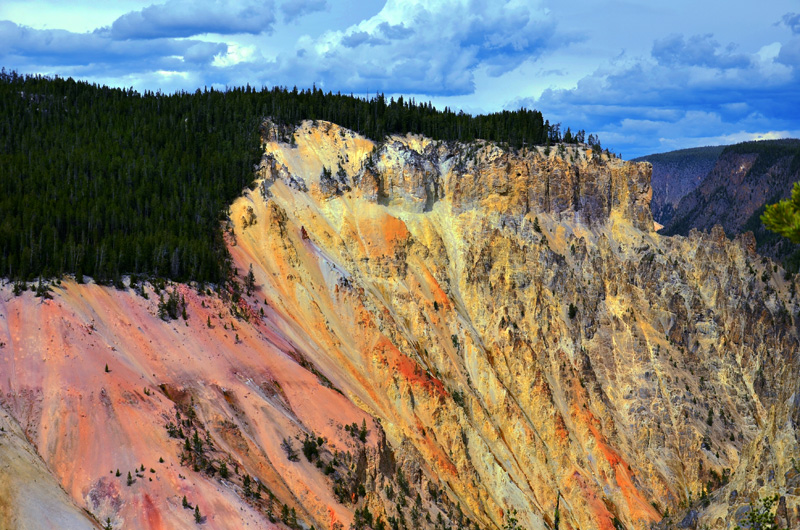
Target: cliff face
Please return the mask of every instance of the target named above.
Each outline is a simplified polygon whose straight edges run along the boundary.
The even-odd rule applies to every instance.
[[[3,290],[0,364],[3,407],[15,417],[70,496],[102,519],[137,528],[193,527],[192,513],[180,507],[183,494],[205,514],[209,528],[268,527],[270,508],[279,526],[284,504],[308,525],[329,528],[365,524],[364,507],[379,524],[499,528],[515,515],[522,527],[589,528],[648,528],[669,511],[665,526],[687,518],[724,529],[752,499],[777,491],[785,496],[785,516],[796,522],[800,479],[791,457],[800,458],[795,425],[800,416],[795,285],[753,252],[753,240],[728,241],[721,231],[666,239],[652,230],[650,168],[581,151],[509,153],[489,144],[445,145],[420,137],[393,137],[378,145],[334,125],[306,123],[295,132],[296,146],[278,142],[273,127],[265,127],[266,152],[255,187],[232,205],[227,235],[240,278],[253,268],[253,292],[202,294],[186,286],[173,287],[185,298],[188,320],[161,321],[156,314],[159,295],[147,286],[148,300],[132,292],[64,283],[49,302]],[[245,473],[270,489],[258,501],[245,491]],[[299,452],[314,437],[323,442],[309,458]],[[129,487],[125,473],[139,464],[146,467]],[[237,472],[220,479],[220,462]],[[292,460],[286,442],[300,455]]]
[[[791,317],[795,302],[788,283],[771,276],[771,264],[759,261],[748,240],[731,245],[720,232],[683,238],[662,238],[651,230],[649,166],[591,157],[577,151],[549,157],[534,152],[514,155],[483,145],[448,147],[418,138],[392,138],[365,157],[363,170],[349,158],[346,145],[359,141],[347,131],[306,126],[298,130],[296,149],[269,141],[262,191],[234,204],[234,214],[246,205],[270,222],[245,231],[235,249],[267,271],[288,267],[293,271],[292,289],[282,288],[281,302],[303,322],[325,321],[324,331],[317,334],[334,369],[359,382],[347,385],[366,409],[381,419],[393,446],[414,445],[432,465],[432,471],[484,525],[502,524],[503,513],[514,506],[528,527],[539,527],[552,519],[558,494],[562,495],[561,522],[574,527],[611,527],[615,518],[632,527],[642,527],[698,497],[704,486],[718,487],[730,472],[740,491],[755,479],[742,464],[742,451],[759,436],[769,414],[793,395],[797,344]],[[315,197],[316,176],[344,161],[353,190]],[[293,192],[284,175],[302,176],[310,190],[309,195]],[[775,454],[778,462],[797,447],[788,441]],[[761,453],[758,465],[779,465]]]

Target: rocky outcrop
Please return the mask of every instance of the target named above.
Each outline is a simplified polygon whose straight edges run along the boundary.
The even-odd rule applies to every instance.
[[[0,528],[23,530],[36,530],[44,528],[57,528],[67,530],[93,530],[99,527],[98,521],[93,519],[86,513],[80,510],[73,500],[68,497],[29,442],[15,420],[4,411],[0,411]]]
[[[442,200],[460,212],[470,209],[480,209],[487,201],[500,200],[508,207],[504,214],[523,216],[530,212],[542,212],[566,219],[572,217],[588,225],[602,225],[614,214],[624,217],[641,230],[650,231],[653,225],[649,205],[651,196],[649,164],[627,164],[618,159],[600,156],[572,147],[561,157],[546,157],[537,149],[513,152],[503,150],[494,145],[480,142],[470,145],[427,143],[424,148],[417,150],[396,138],[379,146],[367,159],[356,181],[368,199],[416,213],[430,211],[436,202]]]
[[[265,126],[266,154],[257,186],[230,206],[231,252],[242,286],[215,293],[176,285],[189,319],[165,322],[158,315],[160,285],[131,292],[64,282],[48,302],[2,289],[0,372],[16,374],[0,382],[3,407],[15,417],[72,498],[98,514],[137,528],[193,528],[192,514],[180,508],[183,494],[206,515],[214,528],[295,524],[328,528],[355,527],[502,528],[516,518],[525,529],[553,528],[557,512],[561,530],[698,526],[730,528],[753,500],[776,492],[783,496],[781,514],[792,526],[798,522],[797,380],[799,373],[796,280],[754,252],[752,236],[729,241],[721,229],[668,238],[653,231],[649,164],[628,163],[573,147],[509,151],[488,143],[448,144],[414,136],[392,137],[378,145],[332,124],[307,122],[292,132]],[[146,471],[127,486],[124,473],[142,463]],[[237,471],[221,478],[221,462]],[[248,496],[243,476],[253,477]]]
[[[552,523],[555,500],[562,497],[562,523],[572,528],[644,527],[684,508],[695,510],[699,521],[725,525],[731,517],[719,515],[730,491],[749,492],[737,505],[761,491],[754,469],[786,473],[786,455],[797,453],[794,431],[787,425],[779,429],[786,440],[772,457],[751,448],[764,435],[767,416],[788,417],[781,404],[795,393],[790,379],[797,373],[797,339],[792,317],[796,301],[790,283],[752,252],[752,242],[729,243],[721,230],[672,240],[651,231],[649,164],[632,164],[576,150],[508,152],[490,144],[450,145],[410,137],[389,139],[364,156],[352,195],[307,206],[307,214],[287,215],[287,227],[302,225],[309,237],[296,239],[296,229],[287,228],[285,236],[252,233],[241,246],[268,270],[280,270],[291,255],[293,276],[305,293],[302,298],[282,287],[282,303],[303,322],[325,322],[326,332],[317,336],[326,363],[364,408],[381,419],[392,447],[415,447],[429,464],[429,480],[440,481],[481,525],[501,526],[513,507],[533,529]],[[283,212],[299,212],[306,199],[277,191]],[[273,142],[267,149],[281,152],[285,147]],[[787,497],[790,512],[797,505],[795,497]]]

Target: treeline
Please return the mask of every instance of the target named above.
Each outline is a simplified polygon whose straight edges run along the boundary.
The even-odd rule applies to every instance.
[[[781,159],[792,160],[789,164],[788,173],[794,175],[800,172],[800,140],[794,139],[779,139],[781,140],[755,141],[750,141],[732,145],[726,147],[722,154],[730,153],[739,154],[756,154],[757,158],[753,165],[748,172],[748,175],[763,175]]]
[[[585,131],[572,132],[569,128],[562,132],[560,123],[551,125],[539,111],[524,109],[474,116],[461,112],[456,113],[447,107],[443,110],[438,110],[429,102],[419,102],[401,97],[387,99],[382,93],[368,99],[347,95],[327,93],[315,88],[300,91],[278,87],[270,90],[263,90],[257,93],[262,114],[284,123],[296,124],[306,119],[329,121],[357,132],[372,139],[378,140],[390,134],[421,134],[436,140],[468,142],[478,139],[482,139],[505,144],[513,148],[520,148],[525,145],[544,145],[548,143],[584,143],[587,139]],[[597,141],[593,135],[589,135],[588,140]],[[245,91],[253,90],[246,86]]]
[[[218,282],[226,278],[229,259],[220,228],[227,207],[253,179],[253,168],[261,156],[259,125],[267,116],[280,123],[296,124],[306,119],[331,121],[377,140],[391,133],[420,133],[438,140],[467,142],[480,137],[518,148],[524,145],[584,141],[584,131],[562,133],[560,124],[552,125],[539,112],[525,109],[473,116],[401,98],[388,100],[382,95],[367,99],[312,90],[240,87],[223,91],[210,89],[166,94],[112,88],[69,79],[22,75],[0,71],[0,277],[29,280],[39,276],[90,275],[100,282],[118,281],[122,274],[148,275],[182,281]]]

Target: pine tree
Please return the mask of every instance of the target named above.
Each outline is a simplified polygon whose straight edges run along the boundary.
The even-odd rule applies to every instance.
[[[243,490],[245,497],[251,497],[253,493],[251,487],[251,479],[249,475],[247,474],[246,473],[243,479]]]
[[[199,524],[200,523],[202,522],[202,517],[200,513],[199,506],[200,505],[196,505],[194,514],[195,522]]]
[[[793,187],[790,198],[771,205],[767,206],[761,218],[761,220],[766,228],[779,234],[785,237],[794,243],[800,243],[800,182],[796,182]]]
[[[251,296],[253,291],[255,287],[255,279],[252,262],[249,267],[249,271],[246,277],[245,284],[247,295]]]

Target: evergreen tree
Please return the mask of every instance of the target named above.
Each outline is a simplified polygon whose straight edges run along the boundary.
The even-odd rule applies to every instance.
[[[775,204],[767,206],[761,219],[767,229],[771,230],[787,238],[794,243],[800,243],[800,182],[796,182],[793,187],[790,198],[779,202]]]
[[[255,278],[252,264],[250,264],[248,273],[245,280],[245,284],[247,295],[251,296],[253,291],[255,287]]]

